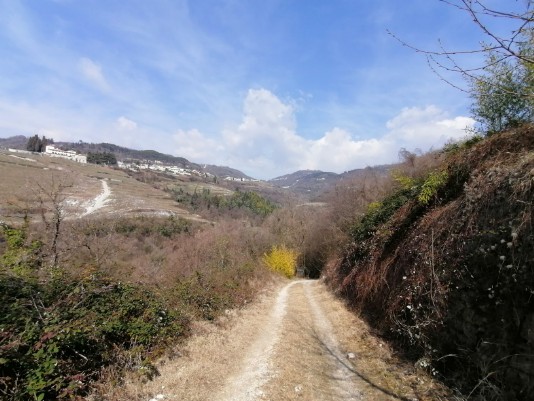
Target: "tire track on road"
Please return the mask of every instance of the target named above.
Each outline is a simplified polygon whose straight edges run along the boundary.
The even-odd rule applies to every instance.
[[[260,399],[265,395],[261,387],[273,376],[272,366],[271,361],[274,349],[279,340],[279,336],[284,318],[286,314],[288,293],[291,287],[301,282],[295,281],[284,286],[278,295],[267,323],[260,335],[248,350],[242,364],[242,369],[238,375],[230,378],[227,385],[218,397],[213,398],[222,401],[252,401]]]

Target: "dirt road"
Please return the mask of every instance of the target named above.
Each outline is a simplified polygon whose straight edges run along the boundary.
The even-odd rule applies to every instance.
[[[102,192],[93,199],[89,201],[85,207],[86,209],[84,213],[79,217],[84,217],[95,212],[103,207],[106,203],[111,195],[111,191],[106,180],[101,180],[102,186]]]
[[[426,375],[414,372],[413,366],[402,364],[395,359],[385,345],[370,334],[365,324],[348,311],[343,304],[332,296],[321,282],[304,280],[290,282],[266,295],[249,307],[237,312],[231,312],[216,325],[201,324],[197,329],[197,333],[180,352],[181,356],[166,363],[160,369],[161,376],[144,385],[132,382],[126,389],[129,399],[146,400],[232,401],[289,400],[331,401],[354,400],[429,400],[443,393]]]

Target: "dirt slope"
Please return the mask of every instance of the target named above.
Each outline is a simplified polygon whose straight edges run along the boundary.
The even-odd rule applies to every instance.
[[[200,325],[195,336],[178,352],[179,357],[164,364],[160,369],[161,376],[144,385],[132,380],[124,389],[115,389],[116,393],[109,395],[114,399],[149,400],[230,400],[234,401],[275,400],[428,400],[445,393],[419,372],[417,376],[412,367],[400,364],[391,354],[386,346],[370,335],[366,326],[329,293],[321,282],[300,280],[283,285],[263,296],[251,306],[237,312],[229,312],[225,318],[216,325]]]
[[[0,211],[1,219],[10,222],[20,222],[27,211],[35,220],[40,221],[39,205],[35,199],[43,193],[38,187],[37,182],[46,190],[53,187],[53,183],[62,184],[65,188],[61,194],[63,212],[67,218],[77,218],[89,215],[107,217],[148,215],[153,216],[178,216],[192,220],[202,220],[197,216],[182,208],[166,193],[131,177],[125,171],[103,166],[78,163],[64,159],[32,154],[12,154],[0,149]]]

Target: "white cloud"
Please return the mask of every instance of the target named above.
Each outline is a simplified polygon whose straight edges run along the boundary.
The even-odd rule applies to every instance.
[[[350,133],[340,128],[336,127],[317,140],[313,141],[309,141],[309,150],[303,156],[301,168],[312,169],[317,169],[338,172],[349,170],[360,166],[373,165],[384,163],[390,160],[390,156],[393,145],[391,141],[384,139],[374,139],[360,140],[354,139]]]
[[[117,125],[119,129],[124,130],[129,130],[127,131],[135,130],[137,127],[137,123],[134,121],[127,118],[123,116],[120,116],[117,120]]]
[[[173,149],[175,154],[185,157],[194,162],[202,162],[213,163],[220,160],[220,152],[225,150],[218,141],[208,137],[195,128],[187,131],[183,130],[179,130],[173,135],[173,139],[176,144]]]
[[[97,64],[89,58],[84,57],[79,60],[79,67],[84,77],[97,86],[101,90],[105,92],[109,91],[109,85],[102,71],[101,66]]]
[[[196,161],[230,165],[258,178],[268,178],[302,169],[319,169],[327,171],[341,172],[370,165],[382,164],[396,161],[398,150],[402,147],[409,149],[419,148],[425,150],[442,146],[449,139],[458,139],[466,136],[465,128],[473,125],[474,120],[462,116],[451,118],[442,110],[434,106],[405,108],[396,116],[387,122],[384,134],[376,138],[358,139],[347,130],[335,126],[318,139],[306,139],[298,133],[294,108],[291,101],[285,102],[266,89],[250,89],[245,97],[241,123],[221,131],[220,140],[211,138],[197,130],[179,131],[174,137],[178,145],[175,152]]]
[[[444,145],[450,139],[457,140],[466,136],[466,128],[471,128],[476,124],[474,120],[468,117],[460,116],[453,118],[449,118],[446,112],[432,105],[424,108],[415,107],[405,108],[396,116],[387,122],[386,127],[388,130],[386,137],[391,139],[407,148],[419,148],[423,150],[428,150],[431,148],[438,148]]]
[[[261,156],[267,152],[272,153],[279,150],[280,144],[287,144],[281,148],[288,150],[291,145],[301,145],[304,140],[295,134],[296,125],[292,106],[285,104],[270,91],[263,89],[252,89],[248,91],[244,102],[242,122],[236,128],[223,130],[223,137],[227,146],[232,153],[242,154],[245,149],[250,152],[249,157]]]
[[[459,116],[460,117],[456,117],[453,119],[443,120],[438,122],[438,125],[441,125],[445,127],[454,129],[459,130],[465,130],[467,126],[467,128],[472,128],[476,122],[475,121],[475,120],[469,117]]]

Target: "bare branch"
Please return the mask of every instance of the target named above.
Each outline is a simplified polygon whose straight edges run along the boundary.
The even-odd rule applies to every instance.
[[[490,83],[485,77],[488,73],[494,75],[493,83],[497,84],[502,77],[498,76],[499,66],[505,66],[505,70],[521,69],[522,67],[534,65],[533,51],[525,51],[525,45],[527,49],[532,48],[534,17],[531,0],[527,1],[525,11],[506,11],[493,9],[485,5],[483,0],[437,0],[446,5],[452,7],[466,14],[488,39],[488,43],[483,43],[480,48],[472,49],[449,49],[438,38],[438,49],[423,49],[406,42],[388,30],[388,34],[404,46],[416,52],[426,56],[427,63],[432,71],[437,75],[439,79],[453,87],[467,93],[471,93],[474,85]],[[517,26],[508,37],[502,37],[490,23],[490,18],[506,19]],[[464,89],[445,76],[443,72],[460,74],[472,86],[471,90]],[[516,93],[510,92],[510,88],[503,86],[497,89],[504,94],[516,95],[521,98],[532,99],[532,86],[526,85],[521,88],[526,93]],[[484,63],[479,61],[478,65],[467,67],[461,61],[464,57],[486,55]]]
[[[494,51],[502,51],[513,57],[528,63],[534,63],[533,57],[523,55],[515,48],[518,43],[516,38],[520,35],[534,22],[534,13],[531,9],[531,2],[527,2],[527,10],[521,14],[501,11],[490,9],[484,5],[481,1],[464,0],[460,0],[461,4],[458,4],[450,0],[438,0],[440,2],[458,9],[468,14],[485,35],[492,39],[495,43],[480,49],[458,50],[447,50],[440,44],[441,51],[423,49],[412,45],[402,40],[388,29],[387,33],[400,43],[418,53],[427,54],[437,56],[448,56],[482,54]],[[501,38],[486,24],[480,18],[481,15],[489,16],[495,18],[505,18],[518,21],[519,27],[512,32],[514,32],[510,39]],[[476,5],[480,9],[475,9]]]

